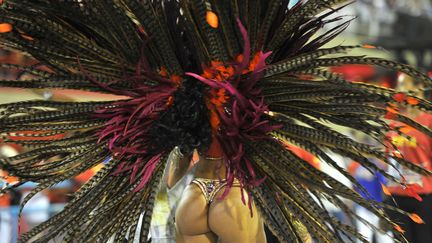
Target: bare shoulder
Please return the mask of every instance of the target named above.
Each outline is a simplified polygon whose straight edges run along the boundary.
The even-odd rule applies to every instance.
[[[176,213],[176,223],[178,232],[182,235],[197,235],[204,234],[210,231],[208,224],[208,206],[204,197],[201,192],[199,188],[193,184],[189,184],[186,188],[183,193],[177,208]]]
[[[257,242],[261,243],[265,242],[265,237],[263,223],[254,205],[252,208],[253,216],[251,216],[251,212],[248,206],[243,203],[241,197],[241,189],[238,187],[233,187],[227,196],[223,200],[218,199],[224,190],[217,193],[219,194],[210,206],[209,213],[209,220],[208,220],[210,229],[217,235],[218,235],[222,243],[227,242]],[[248,200],[247,193],[244,192],[245,199]]]

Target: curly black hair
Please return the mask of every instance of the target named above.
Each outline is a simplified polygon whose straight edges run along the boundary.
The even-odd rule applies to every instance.
[[[206,92],[204,93],[205,85],[193,78],[186,78],[182,83],[178,90],[173,94],[174,103],[169,107],[167,111],[161,115],[159,122],[155,123],[150,131],[150,135],[157,149],[170,149],[175,146],[179,146],[182,153],[189,154],[195,149],[202,151],[210,146],[211,140],[211,127],[209,115],[209,111],[206,105],[204,96]]]

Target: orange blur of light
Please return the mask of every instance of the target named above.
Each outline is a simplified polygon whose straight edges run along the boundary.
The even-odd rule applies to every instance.
[[[174,102],[174,100],[173,96],[169,96],[166,103],[167,106],[171,106]]]
[[[166,67],[161,67],[159,72],[159,76],[160,75],[163,77],[167,77],[168,75],[168,73]]]
[[[20,30],[17,31],[20,33],[21,37],[27,40],[33,41],[34,39],[34,38],[28,35],[22,31]]]
[[[207,11],[206,16],[206,20],[209,25],[213,28],[217,28],[219,23],[218,22],[218,17],[215,13],[211,11]]]
[[[415,223],[420,224],[425,224],[425,223],[420,216],[414,213],[413,213],[409,216]]]
[[[42,135],[50,132],[52,131],[18,131],[15,133],[20,133],[16,135],[11,135],[10,134],[9,139],[17,141],[24,140],[53,140],[60,139],[64,138],[65,134],[56,134],[44,136],[39,136],[35,137],[29,136],[20,136],[19,134],[25,134],[29,135],[36,134],[40,134]]]
[[[6,33],[12,31],[12,25],[7,23],[0,23],[0,33]]]
[[[376,49],[377,47],[372,45],[366,44],[362,46],[363,48],[370,49]]]
[[[405,101],[406,97],[406,94],[402,93],[397,93],[393,95],[393,99],[399,103],[403,103],[401,102]]]
[[[20,36],[27,40],[32,41],[34,40],[34,38],[30,36],[23,34]]]
[[[399,131],[404,134],[407,134],[414,130],[414,128],[410,126],[405,126],[401,128],[400,127]]]
[[[408,97],[407,100],[408,104],[413,105],[418,105],[419,104],[419,100],[413,97]]]
[[[193,164],[197,163],[199,160],[199,155],[197,151],[195,150],[194,149],[192,160]]]
[[[405,229],[404,231],[400,226],[396,224],[395,226],[394,224],[394,229],[401,233],[405,233]]]
[[[241,62],[245,59],[244,58],[242,54],[239,54],[238,56],[237,54],[236,61],[240,63]]]
[[[383,184],[381,184],[382,190],[385,195],[390,196],[391,196],[391,193],[387,187]]]
[[[171,75],[170,77],[170,81],[171,79],[178,87],[181,83],[182,79],[179,75]]]
[[[18,182],[19,182],[19,178],[14,176],[9,176],[8,172],[3,170],[0,170],[0,178],[10,184],[14,184]]]
[[[393,108],[389,107],[386,107],[386,110],[389,112],[393,113],[397,113],[397,110]]]

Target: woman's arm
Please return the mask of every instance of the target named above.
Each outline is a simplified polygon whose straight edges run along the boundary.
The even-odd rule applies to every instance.
[[[168,160],[169,164],[167,180],[167,187],[170,188],[174,186],[187,172],[189,167],[192,160],[192,154],[187,155],[183,155],[180,151],[179,147],[175,147],[173,151],[170,154]]]

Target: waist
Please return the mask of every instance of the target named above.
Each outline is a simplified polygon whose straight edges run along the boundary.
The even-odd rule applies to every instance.
[[[200,157],[200,159],[196,164],[196,169],[194,173],[194,176],[199,178],[218,179],[225,179],[226,175],[226,168],[223,161],[222,160],[216,161],[202,160]]]

